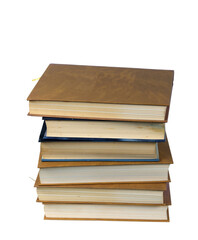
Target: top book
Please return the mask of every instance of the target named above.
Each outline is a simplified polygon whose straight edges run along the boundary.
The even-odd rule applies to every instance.
[[[50,64],[28,97],[29,103],[29,115],[51,117],[106,120],[129,121],[167,122],[170,102],[174,75],[174,71],[170,70],[157,70],[129,68],[104,67],[72,65]]]

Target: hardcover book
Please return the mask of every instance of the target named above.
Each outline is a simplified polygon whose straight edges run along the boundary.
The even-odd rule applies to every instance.
[[[39,116],[89,119],[106,120],[131,121],[141,121],[166,122],[168,119],[168,115],[172,89],[174,72],[171,70],[156,70],[148,69],[126,68],[104,67],[70,65],[54,64],[50,64],[28,97],[29,103],[29,115]]]
[[[85,141],[58,141],[56,142],[41,142],[41,152],[42,162],[61,162],[70,161],[68,162],[75,161],[73,162],[80,161],[99,161],[103,162],[110,161],[129,162],[134,161],[144,161],[142,162],[150,161],[159,162],[158,143],[144,142],[108,142],[110,141],[105,142]]]
[[[135,165],[123,165],[101,166],[89,166],[67,167],[41,168],[39,172],[39,176],[40,178],[41,184],[50,184],[48,185],[57,184],[86,184],[109,183],[141,183],[148,182],[152,183],[157,182],[169,182],[168,172],[169,168],[169,164],[151,164],[139,165]]]
[[[167,164],[169,164],[168,165],[173,163],[173,161],[169,146],[167,136],[165,142],[159,142],[158,145],[159,157],[159,161],[118,161],[118,158],[117,161],[92,161],[91,159],[88,161],[69,161],[69,158],[68,161],[42,161],[42,157],[43,158],[47,156],[43,154],[42,146],[41,149],[38,165],[39,168],[47,168],[66,167],[85,166],[102,166],[121,165],[136,165],[136,164],[140,165],[161,164],[159,165]],[[52,143],[54,142],[50,142],[48,143]],[[49,155],[49,150],[48,153]]]
[[[171,205],[169,185],[168,183],[165,191],[160,190],[136,189],[109,188],[109,189],[103,187],[99,188],[88,188],[90,187],[85,188],[81,186],[79,187],[72,187],[68,188],[67,186],[62,187],[50,186],[37,186],[37,193],[38,197],[37,201],[45,203],[82,203],[89,204],[87,203],[96,204],[115,204],[138,205],[156,205],[160,206],[167,205]]]
[[[161,142],[165,140],[165,125],[162,123],[148,123],[130,122],[108,121],[79,120],[75,119],[70,120],[54,119],[50,118],[46,119],[45,120],[42,127],[41,132],[39,139],[40,142],[47,141],[106,141],[132,141],[157,142]]]
[[[90,204],[58,204],[44,203],[44,207],[45,217],[44,219],[49,220],[95,220],[118,221],[145,221],[164,222],[168,222],[169,220],[168,206],[146,206],[124,205]]]
[[[124,189],[141,190],[145,190],[162,191],[166,191],[167,189],[167,183],[163,182],[147,183],[115,183],[107,184],[109,183],[103,184],[99,184],[101,183],[95,184],[57,184],[49,185],[41,184],[40,179],[38,174],[34,187],[50,187],[48,186],[59,188],[80,188],[99,189]],[[170,181],[170,176],[169,178],[169,183]]]

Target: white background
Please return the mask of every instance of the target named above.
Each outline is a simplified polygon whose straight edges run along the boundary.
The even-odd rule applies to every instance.
[[[198,70],[198,26],[198,13],[197,1],[173,1],[146,0],[128,1],[101,1],[58,1],[36,1],[11,1],[7,0],[0,3],[0,22],[1,26],[0,35],[0,66],[1,128],[0,132],[1,146],[0,154],[1,158],[0,221],[2,239],[97,239],[148,239],[157,240],[181,238],[197,239],[198,214],[197,191],[198,182],[197,136]],[[175,77],[169,119],[166,128],[175,164],[170,169],[171,176],[172,204],[170,211],[171,223],[110,222],[86,221],[43,221],[43,206],[36,202],[36,192],[33,186],[34,182],[28,177],[36,178],[39,149],[38,137],[41,129],[41,117],[27,117],[28,109],[27,97],[35,84],[32,79],[40,77],[49,63],[56,63],[144,68],[169,69],[175,70]]]

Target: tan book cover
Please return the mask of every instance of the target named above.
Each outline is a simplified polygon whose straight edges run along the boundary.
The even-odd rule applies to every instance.
[[[161,122],[166,122],[168,118],[168,113],[170,102],[174,75],[174,71],[170,70],[159,70],[147,69],[127,68],[105,67],[70,65],[56,64],[50,64],[30,94],[27,100],[32,101],[70,102],[113,104],[142,105],[167,106],[165,119]],[[57,117],[55,116],[45,115],[51,117]],[[66,116],[71,118],[74,116]],[[134,119],[130,121],[136,121]]]
[[[29,101],[35,100],[52,101],[63,101],[99,103],[131,104],[144,105],[155,105],[168,106],[170,103],[174,72],[171,70],[156,70],[146,69],[128,68],[106,67],[72,65],[56,64],[50,64],[30,94],[28,98]]]

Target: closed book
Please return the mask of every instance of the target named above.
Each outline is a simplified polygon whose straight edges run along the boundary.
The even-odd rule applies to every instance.
[[[107,120],[130,121],[140,121],[167,122],[173,82],[174,71],[170,70],[158,70],[148,69],[126,68],[106,67],[84,66],[56,64],[50,64],[28,97],[29,103],[29,115],[39,116],[54,117]]]
[[[108,121],[101,121],[69,119],[57,119],[49,118],[44,121],[43,125],[39,139],[40,142],[47,141],[133,141],[156,142],[160,142],[165,140],[165,127],[164,123],[154,123],[132,122]]]
[[[39,172],[39,176],[40,178],[41,184],[50,184],[48,185],[57,184],[87,184],[110,183],[142,183],[146,182],[150,183],[159,182],[169,182],[169,164],[146,164],[144,165],[122,165],[100,166],[89,166],[67,167],[41,168]]]
[[[110,189],[102,188],[91,188],[77,187],[71,188],[65,187],[45,186],[37,186],[37,193],[38,197],[36,201],[46,203],[71,203],[94,204],[115,204],[138,205],[154,205],[158,206],[171,205],[170,192],[169,188],[169,184],[167,184],[167,188],[165,191],[157,190],[152,190],[144,189],[146,190],[136,189],[122,189],[108,188]]]
[[[165,142],[159,142],[158,145],[159,157],[159,161],[155,162],[156,161],[42,161],[42,148],[41,150],[38,163],[38,167],[40,168],[44,168],[63,167],[68,167],[87,166],[104,166],[123,165],[136,165],[159,164],[164,165],[162,164],[167,164],[169,165],[173,163],[173,161],[169,146],[167,136]]]
[[[107,184],[109,183],[89,184],[57,184],[49,185],[41,184],[40,179],[38,174],[34,187],[48,187],[50,186],[58,188],[81,188],[100,189],[123,189],[142,190],[148,190],[159,191],[163,191],[167,190],[167,183],[163,182],[147,183],[113,183]],[[170,178],[169,176],[169,180],[170,182]]]
[[[110,161],[129,162],[134,161],[155,161],[155,162],[159,161],[158,144],[157,142],[139,142],[117,141],[108,141],[104,142],[100,141],[49,141],[45,142],[41,142],[41,162],[61,162],[70,161],[68,162],[75,161],[73,162],[80,161],[99,161],[103,162]]]
[[[44,203],[45,220],[94,220],[117,221],[140,221],[163,222],[168,222],[169,220],[168,206],[159,206],[125,205],[89,204],[58,204]]]

